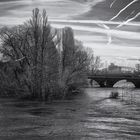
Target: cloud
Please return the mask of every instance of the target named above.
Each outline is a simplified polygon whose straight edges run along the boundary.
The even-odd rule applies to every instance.
[[[130,58],[140,58],[139,52],[140,54],[140,48],[138,47],[132,47],[122,46],[115,44],[110,44],[109,48],[108,45],[107,45],[103,43],[92,43],[88,42],[90,43],[86,43],[83,45],[93,48],[96,53],[94,54],[99,55],[104,59],[102,60],[107,60],[111,62],[112,61],[119,61],[123,60],[127,61]],[[131,61],[130,66],[134,66],[138,61],[136,61],[132,63]],[[120,62],[122,66],[122,64],[126,64],[124,62]]]
[[[86,5],[72,1],[68,0],[24,0],[18,0],[18,1],[0,2],[0,9],[1,15],[6,12],[7,14],[7,16],[16,17],[20,15],[20,16],[24,15],[28,12],[31,12],[32,9],[37,7],[38,8],[43,9],[47,9],[47,14],[48,12],[49,17],[60,18],[64,17],[67,18],[71,16],[78,15],[76,14],[81,14],[89,10],[89,7]],[[26,15],[29,17],[29,14]]]
[[[114,14],[113,11],[118,11],[115,9],[113,9],[117,3],[118,8],[122,8],[119,2],[123,0],[117,0],[110,9],[111,0],[87,0],[87,2],[84,0],[0,0],[0,26],[4,25],[8,25],[10,26],[14,25],[21,24],[31,16],[32,12],[31,12],[33,8],[38,7],[41,11],[44,7],[46,9],[49,17],[49,21],[54,27],[61,28],[67,26],[69,26],[73,28],[77,39],[83,41],[86,46],[92,47],[95,49],[95,53],[104,57],[111,60],[116,59],[123,57],[128,58],[131,56],[139,56],[140,50],[137,46],[140,44],[140,21],[126,22],[124,26],[120,29],[114,29],[119,25],[123,24],[122,20],[118,21],[108,21],[103,19],[109,19]],[[104,25],[109,28],[107,29],[98,26],[100,24]],[[107,45],[109,38],[113,41]],[[80,16],[84,20],[78,20]],[[90,20],[86,20],[88,16]],[[94,9],[96,12],[91,11]]]
[[[82,26],[67,24],[53,24],[51,25],[57,28],[62,28],[66,26],[70,26],[71,27],[75,30],[84,31],[95,33],[97,33],[106,34],[104,35],[108,34],[108,31],[105,29],[92,27]],[[140,33],[136,32],[126,31],[111,29],[110,32],[111,36],[112,36],[124,39],[136,40],[140,40]]]
[[[119,21],[109,21],[95,20],[78,20],[64,19],[66,20],[62,19],[55,19],[49,18],[49,21],[55,23],[70,23],[85,24],[90,24],[88,25],[93,24],[100,24],[115,25],[119,25],[124,22],[121,21],[117,22]],[[126,25],[131,26],[138,26],[139,27],[140,26],[140,22],[130,22],[126,23]]]

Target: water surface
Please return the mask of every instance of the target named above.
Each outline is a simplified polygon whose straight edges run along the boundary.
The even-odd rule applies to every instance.
[[[85,94],[81,94],[77,96],[73,99],[62,101],[56,101],[52,103],[43,103],[27,101],[19,101],[11,99],[0,99],[0,140],[46,140],[91,140],[95,139],[108,140],[124,140],[140,139],[140,90],[132,89],[128,90],[120,89],[111,89],[91,88],[87,88]],[[108,99],[109,95],[112,90],[118,90],[120,94],[120,98],[116,100],[112,99]]]

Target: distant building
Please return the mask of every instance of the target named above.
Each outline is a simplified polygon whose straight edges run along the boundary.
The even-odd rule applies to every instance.
[[[116,65],[113,63],[111,63],[108,67],[108,68],[107,72],[111,74],[117,74],[121,73],[121,67]]]
[[[135,68],[125,66],[121,66],[121,71],[124,73],[133,73],[135,70]]]
[[[103,73],[114,74],[127,73],[133,73],[135,70],[135,68],[123,66],[119,66],[114,64],[115,63],[111,63],[108,67],[109,68],[102,69],[101,72]]]
[[[136,72],[140,72],[140,64],[136,64],[135,67]]]

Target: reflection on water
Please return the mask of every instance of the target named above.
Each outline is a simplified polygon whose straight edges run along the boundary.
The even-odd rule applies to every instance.
[[[140,139],[140,90],[132,89],[125,89],[119,88],[115,89],[111,88],[106,89],[98,88],[85,88],[85,93],[77,96],[73,99],[62,101],[56,101],[52,103],[43,103],[26,101],[19,101],[11,99],[0,99],[0,140],[12,140],[10,139],[19,140],[47,140],[80,140],[107,139],[114,140]],[[113,90],[117,90],[121,96],[116,100],[108,98],[110,94]],[[123,93],[123,101],[122,98],[122,91]]]

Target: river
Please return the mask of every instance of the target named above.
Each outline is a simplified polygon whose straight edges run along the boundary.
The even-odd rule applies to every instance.
[[[132,89],[99,88],[87,88],[83,94],[78,95],[72,99],[61,101],[55,101],[51,103],[44,103],[28,101],[21,101],[13,99],[0,99],[0,140],[91,140],[95,139],[104,140],[140,140],[140,90]],[[108,98],[110,94],[114,90],[120,93],[119,99],[110,99]]]

